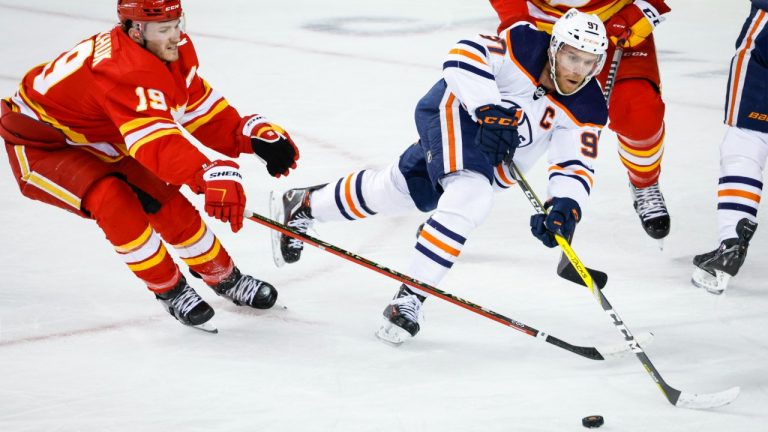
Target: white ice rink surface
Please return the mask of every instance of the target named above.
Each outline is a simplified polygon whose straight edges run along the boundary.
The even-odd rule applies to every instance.
[[[687,392],[715,392],[738,384],[743,390],[735,403],[713,411],[693,411],[670,406],[634,355],[608,363],[584,359],[435,298],[426,303],[423,330],[412,342],[395,349],[378,341],[373,334],[398,283],[311,247],[300,264],[278,269],[272,265],[268,230],[252,222],[234,236],[223,223],[209,221],[243,270],[276,284],[286,311],[252,312],[235,307],[193,279],[193,284],[216,310],[217,336],[182,327],[167,315],[117,257],[94,223],[21,197],[2,151],[0,172],[0,431],[579,431],[585,415],[604,415],[604,431],[768,431],[768,292],[765,275],[768,256],[765,228],[757,230],[747,262],[724,296],[714,296],[690,286],[691,258],[716,246],[716,188],[723,99],[733,45],[749,9],[747,0],[674,0],[673,11],[657,31],[668,133],[661,181],[674,224],[663,251],[643,232],[632,207],[625,173],[617,158],[615,135],[605,131],[597,164],[597,182],[573,247],[587,265],[609,273],[605,294],[633,332],[653,331],[657,336],[646,352],[669,384]],[[443,55],[456,41],[477,32],[494,33],[496,17],[486,0],[357,2],[296,0],[289,2],[185,0],[188,24],[202,63],[201,73],[243,113],[262,112],[289,130],[302,150],[298,170],[285,179],[270,179],[255,158],[242,159],[250,208],[266,214],[268,191],[327,182],[358,169],[384,166],[416,139],[412,108],[440,75]],[[441,288],[576,345],[615,344],[623,339],[587,290],[554,275],[559,252],[542,247],[529,233],[530,204],[517,189],[502,192],[487,223],[476,231]],[[50,59],[115,22],[114,0],[66,2],[50,0],[0,1],[0,96],[11,95],[27,68]],[[414,229],[427,216],[416,214],[405,217],[320,226],[316,236],[395,269],[404,269],[414,241]],[[528,176],[539,195],[545,192],[545,166],[542,160]]]

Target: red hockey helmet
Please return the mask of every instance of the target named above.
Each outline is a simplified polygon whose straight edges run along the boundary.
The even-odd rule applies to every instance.
[[[181,0],[118,0],[117,11],[120,22],[124,23],[129,20],[134,21],[154,22],[159,21],[168,21],[180,18],[182,14]]]

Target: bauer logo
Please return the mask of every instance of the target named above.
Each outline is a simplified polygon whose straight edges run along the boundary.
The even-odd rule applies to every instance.
[[[748,118],[751,119],[761,121],[768,121],[768,115],[764,113],[754,112],[754,111],[749,113]]]

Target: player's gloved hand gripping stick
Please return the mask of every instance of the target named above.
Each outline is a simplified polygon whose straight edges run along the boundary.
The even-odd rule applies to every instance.
[[[579,276],[617,328],[624,338],[628,347],[637,357],[669,402],[674,405],[680,407],[698,409],[705,409],[718,407],[731,403],[737,398],[740,391],[740,387],[734,387],[717,393],[701,394],[682,392],[668,385],[648,357],[639,343],[609,302],[600,289],[597,289],[589,270],[585,267],[559,229],[554,233],[554,238],[576,271]],[[519,185],[538,214],[547,214],[546,210],[539,199],[532,190],[522,173],[512,161],[509,166]]]

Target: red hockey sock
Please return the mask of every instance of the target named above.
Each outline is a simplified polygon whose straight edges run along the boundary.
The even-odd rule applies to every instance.
[[[192,270],[201,275],[206,284],[214,286],[230,275],[234,267],[233,261],[218,239],[202,220],[198,212],[180,192],[163,204],[159,212],[149,216],[154,226],[166,242],[173,245],[180,257]]]
[[[665,106],[654,84],[644,79],[625,79],[617,82],[611,99],[610,110],[610,127],[618,135],[620,159],[627,169],[630,180],[637,187],[647,187],[657,182],[660,174],[664,145],[664,116]]]

